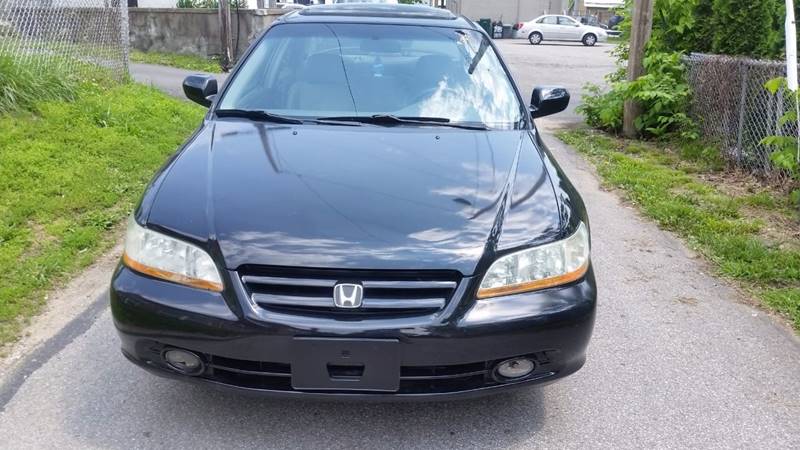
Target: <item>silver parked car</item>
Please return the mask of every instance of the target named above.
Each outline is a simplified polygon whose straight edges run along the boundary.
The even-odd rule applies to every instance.
[[[544,15],[525,23],[518,27],[517,36],[528,39],[531,44],[536,45],[540,44],[543,40],[564,41],[572,41],[581,42],[587,46],[593,46],[598,42],[603,42],[607,40],[608,36],[607,31],[599,27],[591,26],[582,24],[578,21],[568,16],[562,15]]]

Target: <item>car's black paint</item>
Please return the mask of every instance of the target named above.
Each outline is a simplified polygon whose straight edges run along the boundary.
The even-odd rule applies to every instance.
[[[284,126],[228,119],[210,122],[173,163],[149,209],[147,222],[201,240],[207,236],[215,236],[226,268],[234,269],[244,264],[315,267],[425,270],[449,268],[471,276],[484,256],[491,262],[497,251],[552,241],[568,232],[560,217],[554,187],[528,130],[478,132],[441,128],[334,127],[322,125]]]
[[[224,292],[214,293],[150,278],[119,265],[111,283],[111,306],[126,357],[159,375],[190,379],[172,372],[148,351],[148,346],[172,346],[191,350],[208,357],[287,364],[292,360],[289,342],[297,336],[398,339],[401,365],[434,367],[484,362],[488,365],[508,357],[547,353],[548,365],[524,380],[508,384],[492,383],[439,392],[380,394],[257,389],[214,379],[213,372],[190,380],[289,397],[367,398],[429,398],[474,396],[508,388],[549,382],[577,371],[583,364],[594,321],[596,292],[592,268],[581,281],[557,288],[478,301],[474,297],[483,274],[499,255],[564,238],[588,220],[582,199],[556,163],[528,117],[524,129],[479,131],[432,127],[349,127],[313,124],[287,125],[213,116],[213,104],[202,125],[153,178],[135,212],[137,223],[201,246],[213,257],[223,278]],[[354,319],[293,314],[254,314],[237,270],[244,265],[407,271],[450,270],[462,274],[459,288],[444,310],[434,314]],[[301,21],[333,21],[430,24],[451,27],[475,27],[465,20],[304,16],[291,12],[278,25]],[[540,111],[558,109],[566,96],[559,93],[549,107],[543,91],[531,98]],[[195,96],[207,98],[208,79]]]

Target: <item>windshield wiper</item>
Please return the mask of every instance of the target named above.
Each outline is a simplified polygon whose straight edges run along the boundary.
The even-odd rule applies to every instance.
[[[380,114],[369,116],[346,116],[324,117],[317,118],[316,121],[320,123],[324,123],[328,121],[335,122],[355,122],[387,126],[396,125],[423,125],[442,126],[475,130],[487,130],[487,126],[480,124],[477,125],[451,122],[450,119],[435,117],[400,117],[393,115]]]
[[[260,110],[227,109],[219,109],[214,112],[219,117],[234,117],[250,119],[251,120],[287,124],[304,124],[302,120],[275,114]]]
[[[472,60],[468,69],[468,73],[471,75],[473,74],[478,64],[483,57],[487,50],[489,46],[488,39],[484,38],[483,39],[475,56]]]

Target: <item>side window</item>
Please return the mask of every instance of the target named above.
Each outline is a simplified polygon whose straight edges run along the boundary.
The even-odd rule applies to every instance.
[[[557,17],[553,16],[548,16],[539,20],[538,23],[545,24],[553,25],[557,24]]]
[[[563,16],[559,16],[558,19],[558,25],[574,26],[576,23],[574,20],[568,17]]]

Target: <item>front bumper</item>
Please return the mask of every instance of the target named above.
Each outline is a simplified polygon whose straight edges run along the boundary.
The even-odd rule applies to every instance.
[[[123,354],[131,361],[158,375],[261,394],[299,398],[400,399],[463,398],[519,387],[550,382],[576,372],[584,363],[595,317],[596,289],[592,269],[581,281],[559,288],[478,301],[473,300],[478,280],[465,278],[464,287],[452,300],[453,306],[432,315],[373,318],[359,320],[276,314],[255,319],[247,310],[247,303],[234,288],[219,294],[153,279],[120,266],[114,274],[110,294],[113,317],[121,338]],[[292,388],[292,364],[298,357],[293,351],[297,338],[385,340],[395,342],[399,364],[399,388],[392,392],[373,392],[339,389],[312,391]],[[195,376],[182,375],[171,369],[161,357],[168,348],[180,348],[200,354],[205,364],[203,372]],[[528,377],[510,382],[497,381],[492,369],[497,362],[521,355],[536,362],[535,370]]]

